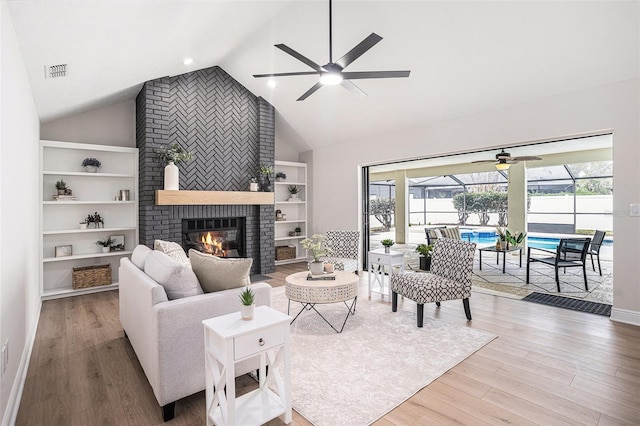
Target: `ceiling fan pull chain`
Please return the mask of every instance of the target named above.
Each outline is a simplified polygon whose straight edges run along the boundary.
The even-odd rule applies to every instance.
[[[329,0],[329,63],[333,63],[332,54],[332,0]]]

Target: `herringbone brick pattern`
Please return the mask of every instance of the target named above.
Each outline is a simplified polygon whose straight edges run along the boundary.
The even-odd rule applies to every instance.
[[[207,190],[242,191],[247,189],[250,177],[255,175],[261,163],[273,164],[275,153],[275,112],[272,106],[262,98],[257,98],[218,66],[173,77],[166,77],[146,82],[136,99],[136,134],[140,157],[139,183],[140,205],[140,243],[152,247],[155,238],[181,243],[181,219],[231,217],[246,217],[246,254],[254,259],[252,273],[270,273],[275,270],[274,215],[272,206],[155,206],[155,190],[163,188],[164,165],[159,162],[157,154],[159,148],[175,141],[194,154],[194,159],[180,164],[180,190]]]

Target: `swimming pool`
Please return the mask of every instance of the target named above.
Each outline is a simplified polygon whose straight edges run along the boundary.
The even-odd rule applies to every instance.
[[[496,231],[483,231],[467,230],[461,229],[461,235],[462,239],[467,240],[468,237],[470,241],[482,246],[495,244],[497,237]],[[528,246],[545,249],[555,250],[559,244],[560,238],[529,236],[527,237]],[[602,245],[611,245],[613,241],[609,240],[605,240]]]

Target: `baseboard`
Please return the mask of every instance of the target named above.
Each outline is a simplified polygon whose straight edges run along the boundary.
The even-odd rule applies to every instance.
[[[11,391],[7,405],[7,410],[2,422],[2,426],[6,426],[15,425],[28,370],[37,331],[42,305],[42,300],[40,300],[37,309],[37,313],[33,327],[27,339],[27,350],[23,351],[23,352],[14,382]]]
[[[611,313],[610,320],[637,326],[640,326],[640,312],[636,311],[627,310],[613,307]]]

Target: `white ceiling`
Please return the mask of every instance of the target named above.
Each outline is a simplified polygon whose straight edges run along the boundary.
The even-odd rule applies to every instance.
[[[334,61],[374,31],[384,39],[346,69],[350,71],[411,69],[410,78],[356,81],[369,96],[358,98],[340,86],[324,87],[301,103],[295,100],[318,80],[313,76],[279,78],[276,89],[268,88],[266,79],[253,79],[252,74],[274,72],[307,71],[311,69],[272,46],[282,42],[321,65],[328,62],[328,1],[262,1],[74,0],[22,0],[9,3],[41,121],[45,122],[135,97],[144,81],[218,65],[255,94],[266,99],[277,109],[277,136],[301,150],[349,141],[503,107],[545,97],[631,79],[639,76],[638,1],[509,1],[364,1],[334,0],[333,8]],[[69,64],[68,78],[44,79],[44,65]],[[181,64],[186,55],[195,59],[191,66]]]

